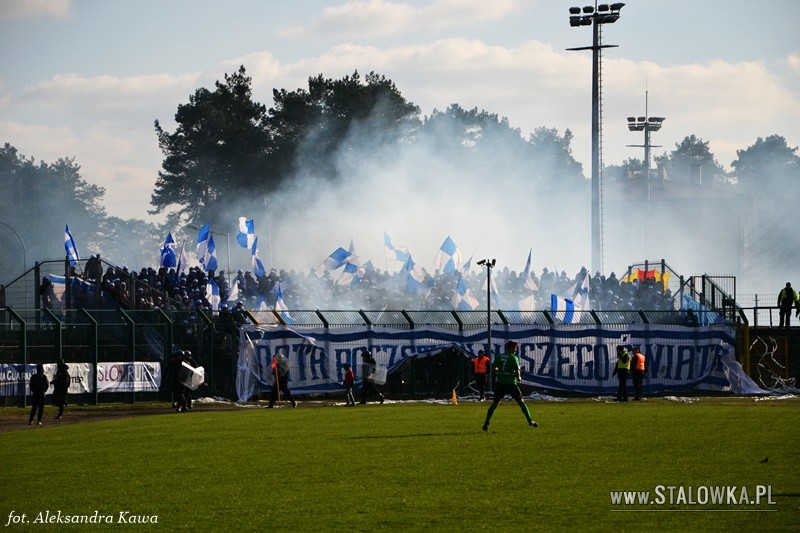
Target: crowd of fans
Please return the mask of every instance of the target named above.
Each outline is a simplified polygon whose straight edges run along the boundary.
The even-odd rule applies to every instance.
[[[403,310],[452,310],[458,286],[458,275],[437,272],[433,274],[433,288],[423,294],[408,290],[406,271],[401,270],[393,273],[376,269],[367,270],[355,286],[337,284],[339,271],[325,272],[318,277],[312,269],[308,273],[274,269],[261,277],[240,270],[231,277],[224,270],[206,272],[200,267],[192,267],[178,275],[173,268],[142,268],[139,272],[129,271],[127,267],[102,266],[99,256],[92,256],[79,276],[102,287],[105,293],[123,307],[141,309],[212,309],[212,299],[207,288],[212,277],[219,290],[218,309],[274,309],[280,293],[286,308],[292,310]],[[523,273],[506,268],[492,269],[492,279],[497,291],[490,294],[493,309],[517,309],[520,301],[527,298],[525,310],[550,310],[551,294],[572,299],[588,273],[584,268],[572,277],[543,268],[541,275],[531,274],[527,283]],[[671,291],[652,279],[630,282],[622,281],[612,272],[608,277],[597,273],[589,278],[589,296],[592,310],[651,311],[676,309]],[[486,268],[464,274],[464,279],[471,295],[478,304],[476,309],[487,309]]]

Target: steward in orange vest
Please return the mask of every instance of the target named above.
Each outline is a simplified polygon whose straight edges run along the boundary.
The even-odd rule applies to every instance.
[[[633,347],[633,354],[631,360],[631,371],[633,379],[634,391],[634,400],[642,400],[642,386],[646,368],[646,363],[644,354],[642,354],[638,345]]]
[[[478,355],[473,361],[473,373],[475,382],[478,389],[479,397],[479,401],[483,401],[485,399],[485,395],[488,379],[488,375],[491,359],[487,356],[486,356],[483,350],[479,350]]]

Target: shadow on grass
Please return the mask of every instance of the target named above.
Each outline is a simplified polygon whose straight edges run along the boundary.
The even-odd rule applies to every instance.
[[[426,437],[458,436],[474,433],[476,432],[450,432],[448,433],[425,433],[415,434],[393,435],[373,435],[355,436],[347,437],[347,440],[360,440],[383,439],[411,438]]]

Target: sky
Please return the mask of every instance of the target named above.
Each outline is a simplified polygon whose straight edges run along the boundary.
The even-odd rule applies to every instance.
[[[253,99],[270,107],[273,89],[307,89],[307,78],[321,73],[327,78],[374,71],[392,80],[402,95],[428,115],[455,103],[466,109],[476,107],[507,118],[526,137],[540,126],[574,133],[572,152],[589,176],[591,153],[591,52],[566,49],[592,44],[591,27],[570,28],[568,8],[576,3],[559,0],[353,0],[349,1],[191,0],[0,0],[0,141],[16,147],[22,155],[49,162],[73,156],[86,181],[104,187],[108,215],[159,222],[163,219],[146,214],[162,159],[153,125],[156,118],[167,131],[174,131],[174,113],[198,88],[208,87],[243,64],[253,79]],[[720,164],[728,170],[738,151],[773,133],[785,137],[790,148],[800,145],[800,39],[796,30],[800,3],[793,0],[742,1],[736,0],[632,0],[623,7],[618,22],[603,26],[603,45],[619,45],[603,52],[603,156],[605,164],[621,164],[626,158],[643,158],[643,149],[626,146],[643,143],[642,132],[628,132],[625,117],[646,115],[655,116],[666,117],[663,128],[651,137],[655,156],[671,149],[692,133],[707,143]],[[382,231],[387,230],[400,243],[414,246],[414,232],[404,232],[397,220],[371,220],[377,231],[368,254],[382,256]],[[534,238],[518,239],[514,268],[522,269],[529,247],[538,248]],[[581,251],[563,262],[573,265],[589,264],[588,227],[584,241],[575,244]],[[493,253],[487,243],[461,236],[468,243],[463,252]],[[352,236],[345,228],[320,243],[346,246]],[[458,244],[458,229],[443,224],[431,242],[452,234]],[[431,262],[438,243],[425,252],[423,264]]]

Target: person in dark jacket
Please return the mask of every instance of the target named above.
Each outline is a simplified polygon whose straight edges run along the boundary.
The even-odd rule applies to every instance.
[[[273,377],[276,381],[273,385],[270,394],[268,408],[273,408],[276,401],[280,399],[282,394],[284,399],[290,401],[292,407],[296,407],[297,403],[294,399],[288,385],[289,377],[289,367],[288,360],[282,354],[274,355],[271,367]]]
[[[31,425],[35,416],[37,416],[37,422],[41,427],[44,408],[45,395],[49,387],[49,382],[44,373],[44,368],[42,364],[37,364],[36,373],[31,376],[29,384],[32,400],[30,415],[28,424]]]
[[[381,404],[384,403],[385,399],[384,395],[378,390],[372,378],[372,377],[375,372],[377,363],[370,351],[366,351],[362,353],[362,382],[361,399],[360,404],[366,404],[367,400],[368,392],[378,397]]]
[[[59,409],[56,419],[59,419],[63,417],[64,408],[67,404],[67,395],[71,379],[68,371],[70,367],[61,360],[60,360],[57,366],[57,371],[53,379],[54,392],[53,393],[53,402]]]

